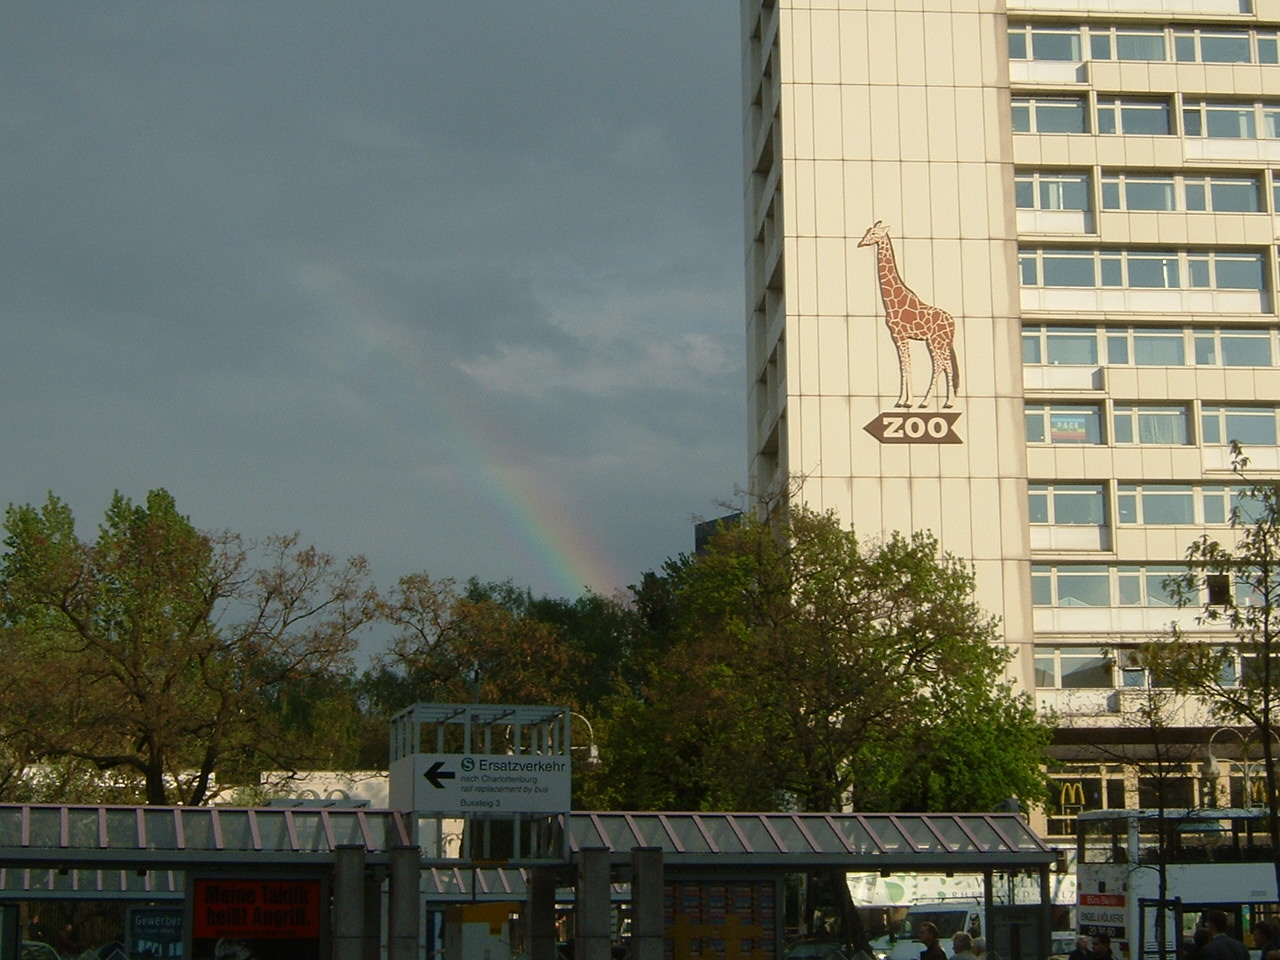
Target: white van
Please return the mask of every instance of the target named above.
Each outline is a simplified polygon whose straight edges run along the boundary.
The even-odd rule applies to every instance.
[[[878,960],[918,960],[925,947],[918,937],[920,923],[933,922],[938,929],[940,944],[944,952],[950,953],[950,938],[954,933],[964,931],[976,937],[984,935],[983,908],[978,901],[955,900],[946,902],[916,904],[909,908],[897,932],[873,941],[872,947]]]

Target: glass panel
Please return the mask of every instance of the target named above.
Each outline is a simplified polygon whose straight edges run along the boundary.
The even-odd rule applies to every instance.
[[[1058,606],[1110,606],[1110,581],[1109,572],[1106,567],[1081,566],[1060,568],[1057,572]],[[1066,671],[1066,665],[1064,660],[1064,676]]]
[[[1044,286],[1096,286],[1093,255],[1083,256],[1067,253],[1046,251],[1043,256]]]
[[[1034,660],[1034,684],[1040,688],[1056,688],[1056,663],[1052,652],[1042,653],[1038,647]]]
[[[333,835],[334,845],[355,844],[365,847],[367,842],[362,827],[360,814],[354,811],[330,810],[327,814],[329,828]]]
[[[1204,443],[1211,444],[1221,443],[1221,422],[1218,412],[1205,412],[1202,417],[1201,430],[1202,434],[1201,438]]]
[[[1062,101],[1036,101],[1036,123],[1037,133],[1085,133],[1085,113],[1083,100]]]
[[[1033,566],[1032,571],[1033,605],[1048,606],[1052,605],[1052,568]]]
[[[1113,686],[1111,665],[1101,648],[1062,648],[1061,655],[1064,688],[1109,688]]]
[[[1278,55],[1277,38],[1274,36],[1260,36],[1257,38],[1258,56],[1258,62],[1266,64],[1275,64],[1280,62]]]
[[[1201,61],[1205,62],[1222,63],[1248,63],[1251,59],[1249,38],[1247,34],[1202,34],[1200,38]]]
[[[1257,182],[1253,180],[1218,180],[1210,180],[1210,187],[1214,211],[1220,212],[1255,212],[1259,210]]]
[[[29,814],[30,846],[35,847],[61,847],[61,808],[31,808]]]
[[[668,816],[667,821],[669,829],[675,836],[679,843],[681,849],[691,853],[698,852],[710,852],[710,846],[700,831],[694,818],[687,816]]]
[[[1024,209],[1031,209],[1035,207],[1035,190],[1032,178],[1027,176],[1018,176],[1015,181],[1015,203],[1017,208]]]
[[[1250,139],[1256,137],[1256,122],[1253,108],[1206,107],[1205,111],[1206,129],[1207,135],[1212,138],[1239,138]]]
[[[1169,110],[1168,104],[1122,104],[1120,108],[1123,133],[1131,135],[1166,135],[1170,133]]]
[[[806,829],[813,838],[813,846],[818,852],[835,853],[844,853],[846,849],[845,844],[831,822],[825,819],[813,818],[807,818],[805,824]]]
[[[1058,365],[1097,365],[1097,337],[1094,332],[1066,331],[1057,331],[1049,330],[1046,339],[1048,363]]]
[[[1030,523],[1049,524],[1049,500],[1046,486],[1040,485],[1032,485],[1029,490],[1029,509]]]
[[[1145,523],[1158,525],[1177,524],[1191,524],[1195,522],[1194,500],[1191,487],[1169,487],[1164,489],[1158,488],[1148,488],[1144,491],[1142,499],[1143,519]]]
[[[1172,178],[1161,178],[1159,179],[1126,179],[1125,184],[1125,192],[1126,210],[1145,210],[1170,211],[1175,209],[1174,182]]]
[[[1100,525],[1103,521],[1104,502],[1101,485],[1084,486],[1055,488],[1054,503],[1054,523],[1059,524]]]
[[[1081,408],[1051,410],[1049,414],[1050,426],[1050,439],[1054,444],[1085,443],[1093,444],[1100,442],[1099,415],[1096,408]]]
[[[216,849],[213,831],[212,811],[188,808],[182,811],[184,847],[191,850],[212,850]]]
[[[1037,262],[1034,255],[1019,255],[1020,284],[1028,286],[1034,286],[1038,284],[1038,277]]]
[[[1192,35],[1181,34],[1174,37],[1175,55],[1176,60],[1180,62],[1191,62],[1196,59],[1195,46],[1195,37]]]
[[[1207,257],[1198,255],[1189,255],[1188,262],[1189,285],[1194,288],[1205,289],[1210,286],[1209,263]]]
[[[1214,339],[1209,336],[1197,336],[1194,342],[1195,356],[1197,365],[1215,365],[1217,361],[1216,345]]]
[[[1130,524],[1138,522],[1137,503],[1137,495],[1132,492],[1122,492],[1117,495],[1117,509],[1119,523]]]
[[[175,815],[173,811],[165,810],[143,810],[146,845],[147,849],[168,850],[178,849]]]
[[[1176,606],[1176,600],[1172,592],[1165,587],[1165,582],[1171,578],[1187,571],[1174,567],[1150,567],[1146,573],[1146,585],[1147,605],[1152,606]]]
[[[1062,210],[1089,210],[1089,181],[1087,176],[1063,176],[1042,176],[1040,182],[1041,209]]]
[[[722,816],[705,816],[702,821],[703,825],[718,851],[722,853],[739,853],[744,852],[743,845],[731,828],[726,818]]]
[[[864,854],[879,852],[880,846],[860,821],[853,818],[840,817],[834,820],[835,825],[848,844],[855,852]],[[877,838],[881,832],[877,831]]]
[[[1129,360],[1128,341],[1126,336],[1120,335],[1108,335],[1107,342],[1108,364],[1127,364]]]
[[[1137,567],[1120,567],[1117,575],[1118,597],[1120,606],[1135,606],[1142,603],[1142,579]]]
[[[1218,288],[1227,289],[1239,289],[1260,290],[1264,289],[1264,276],[1261,255],[1233,255],[1227,256],[1219,255],[1215,261],[1215,271]]]
[[[777,844],[770,835],[760,817],[746,815],[733,818],[735,823],[747,841],[748,852],[765,853],[779,852]]]
[[[1200,108],[1188,108],[1183,110],[1183,128],[1185,136],[1203,136],[1203,116]]]
[[[910,839],[913,846],[922,852],[946,852],[944,846],[926,825],[923,818],[916,816],[900,816],[896,820]]]
[[[114,849],[135,850],[139,848],[138,827],[138,820],[135,809],[117,809],[107,808],[105,814],[107,841],[108,848]]]
[[[1081,53],[1079,30],[1065,31],[1049,31],[1033,28],[1031,38],[1032,59],[1039,60],[1066,61],[1078,61],[1082,60]]]
[[[642,845],[655,846],[671,850],[672,844],[671,839],[659,816],[633,816],[632,821],[634,831],[640,835]]]
[[[1042,362],[1041,357],[1041,347],[1039,335],[1035,334],[1024,333],[1022,339],[1022,358],[1024,363],[1029,364],[1039,364]]]
[[[1207,209],[1207,195],[1205,183],[1199,180],[1194,181],[1186,181],[1184,187],[1186,209],[1190,211],[1203,211]]]
[[[1221,337],[1222,362],[1224,366],[1271,366],[1271,349],[1270,336],[1264,333],[1254,334],[1224,334]]]
[[[288,833],[286,818],[283,811],[263,811],[256,813],[263,850],[286,851],[293,849],[293,842]],[[323,850],[325,847],[308,847],[304,844],[302,849]],[[299,821],[295,814],[295,823]]]
[[[806,853],[814,851],[814,845],[805,835],[795,820],[788,817],[771,817],[768,822],[781,843],[785,851],[791,853]]]
[[[98,808],[68,808],[67,814],[68,844],[72,847],[83,847],[95,849],[99,849],[99,821]]]
[[[1009,31],[1009,53],[1010,59],[1019,60],[1023,60],[1027,59],[1027,42],[1024,28],[1011,28]]]
[[[1110,210],[1116,210],[1121,209],[1120,194],[1120,183],[1118,178],[1105,178],[1102,183],[1102,201],[1103,209]]]
[[[1174,331],[1146,331],[1135,332],[1133,337],[1134,363],[1138,365],[1179,366],[1185,363],[1185,345],[1182,333]]]
[[[222,834],[225,850],[254,850],[254,843],[247,811],[218,811],[218,819]]]
[[[0,846],[7,847],[18,847],[22,845],[22,810],[18,808],[11,808],[7,809],[0,809]]]
[[[1099,103],[1097,110],[1097,126],[1096,133],[1101,134],[1115,134],[1117,131],[1116,120],[1116,112],[1114,104],[1103,104]]]
[[[1257,445],[1272,446],[1276,444],[1276,434],[1275,417],[1273,411],[1235,411],[1229,408],[1225,412],[1225,423],[1227,438],[1248,445]]]
[[[1042,443],[1046,441],[1043,412],[1033,412],[1028,410],[1025,417],[1025,423],[1028,443]]]
[[[1106,60],[1111,59],[1111,39],[1109,35],[1103,32],[1093,32],[1091,35],[1091,55],[1093,59]]]
[[[1179,285],[1177,260],[1169,257],[1156,256],[1131,255],[1128,259],[1128,278],[1129,286],[1137,288],[1175,288]]]
[[[1031,132],[1030,106],[1029,101],[1015,99],[1012,104],[1012,124],[1013,132]]]
[[[1116,38],[1117,59],[1135,61],[1162,61],[1166,59],[1164,34],[1155,32],[1145,33],[1117,31]]]
[[[1118,287],[1123,285],[1122,262],[1119,256],[1105,256],[1101,256],[1101,281],[1103,287]]]
[[[1139,444],[1185,444],[1187,440],[1186,411],[1181,409],[1161,410],[1152,410],[1139,408],[1137,411]]]

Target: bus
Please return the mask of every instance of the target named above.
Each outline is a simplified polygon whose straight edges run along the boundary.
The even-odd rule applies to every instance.
[[[1254,922],[1279,915],[1274,859],[1264,810],[1249,808],[1165,809],[1082,810],[1077,816],[1077,929],[1081,935],[1109,934],[1114,955],[1122,960],[1172,960],[1182,953],[1183,944],[1191,938],[1204,910],[1223,909],[1232,923],[1229,934],[1251,946],[1248,931]]]

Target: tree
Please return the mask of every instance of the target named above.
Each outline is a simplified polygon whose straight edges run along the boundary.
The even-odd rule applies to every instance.
[[[620,692],[603,727],[612,806],[679,808],[839,810],[843,808],[887,810],[990,809],[1013,794],[1034,803],[1045,796],[1040,766],[1049,734],[1026,697],[1014,693],[1002,670],[1010,656],[1000,643],[995,621],[973,602],[973,573],[925,533],[865,544],[830,515],[795,506],[776,524],[748,518],[715,534],[703,555],[677,557],[663,567],[664,586],[646,577],[642,609],[658,614],[665,636],[638,692]]]
[[[1185,572],[1165,582],[1180,607],[1199,607],[1196,623],[1212,629],[1208,634],[1190,634],[1173,625],[1168,638],[1144,646],[1143,657],[1148,666],[1178,690],[1200,696],[1217,723],[1256,731],[1261,748],[1271,848],[1280,853],[1280,805],[1277,794],[1276,758],[1280,671],[1280,483],[1251,483],[1247,476],[1248,460],[1237,442],[1231,443],[1233,470],[1243,485],[1234,491],[1230,520],[1233,537],[1225,544],[1204,534],[1187,547]],[[1280,886],[1280,856],[1276,857],[1276,880]]]
[[[154,490],[141,506],[116,493],[93,542],[79,539],[70,507],[52,494],[42,507],[10,505],[5,516],[5,554],[0,562],[0,634],[9,668],[8,682],[1,688],[0,739],[25,759],[84,791],[155,804],[208,802],[226,782],[265,769],[289,769],[306,760],[305,738],[288,736],[276,706],[288,685],[332,671],[349,670],[356,632],[376,609],[362,558],[339,562],[290,536],[272,537],[253,549],[235,535],[197,531],[165,490]]]

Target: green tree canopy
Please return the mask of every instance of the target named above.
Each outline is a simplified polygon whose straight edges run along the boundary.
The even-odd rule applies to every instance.
[[[1045,793],[1040,767],[1049,732],[1003,674],[1009,655],[991,618],[973,600],[973,573],[926,534],[864,542],[830,515],[795,506],[780,525],[748,519],[720,531],[703,555],[677,557],[639,587],[640,607],[657,615],[653,627],[664,635],[649,648],[663,652],[648,667],[637,697],[625,690],[613,701],[607,724],[602,804],[631,808],[774,809],[791,805],[807,810],[989,810],[1010,796],[1038,803]]]
[[[347,672],[357,630],[375,609],[362,558],[340,562],[288,536],[271,538],[251,550],[238,536],[197,531],[165,490],[154,490],[142,505],[116,494],[93,541],[80,539],[69,505],[51,494],[44,506],[9,506],[5,516],[5,554],[0,560],[0,634],[9,668],[1,693],[0,740],[28,789],[43,782],[63,800],[76,793],[128,802],[201,804],[236,778],[265,768],[290,769],[308,761],[316,740],[286,723],[279,707],[288,685],[334,670]]]

